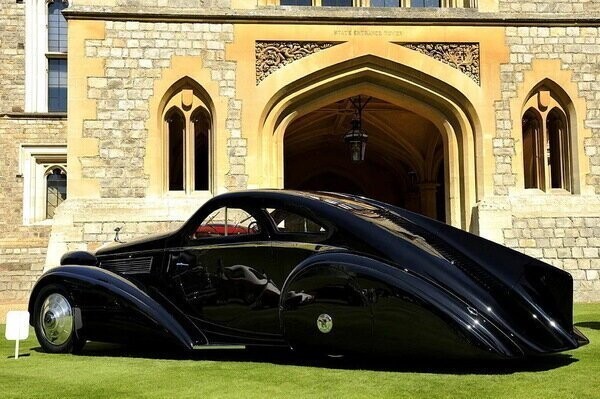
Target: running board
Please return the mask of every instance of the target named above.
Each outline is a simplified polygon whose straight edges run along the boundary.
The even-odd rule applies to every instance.
[[[247,347],[244,345],[220,345],[216,344],[218,345],[194,345],[193,348],[195,350],[235,350],[244,349]]]

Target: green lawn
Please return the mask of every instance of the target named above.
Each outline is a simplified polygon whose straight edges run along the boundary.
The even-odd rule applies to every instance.
[[[81,355],[53,355],[42,353],[33,334],[22,345],[21,353],[27,355],[17,360],[12,359],[13,342],[5,341],[3,325],[0,347],[0,398],[129,397],[233,397],[237,398],[314,397],[362,397],[491,398],[600,398],[600,304],[576,305],[575,323],[591,341],[589,345],[567,354],[549,357],[533,362],[480,364],[460,363],[415,365],[400,359],[382,366],[375,362],[343,359],[298,360],[286,353],[276,352],[260,354],[238,350],[201,351],[191,359],[172,359],[140,354],[129,354],[123,349],[94,345],[87,347]]]

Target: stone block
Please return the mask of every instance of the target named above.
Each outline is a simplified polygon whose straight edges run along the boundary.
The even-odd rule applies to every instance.
[[[572,253],[570,248],[557,248],[557,255],[559,259],[568,259],[572,258]]]
[[[580,270],[571,270],[569,271],[574,280],[587,280],[586,271]]]
[[[543,257],[547,259],[557,258],[558,257],[557,250],[556,248],[544,248],[543,251]]]
[[[583,247],[585,248],[582,248],[583,253],[583,257],[588,258],[594,258],[594,259],[599,257],[599,249],[596,247],[589,248]]]
[[[599,272],[598,270],[587,270],[585,271],[586,279],[589,280],[598,280],[600,279]]]
[[[533,239],[519,239],[518,241],[519,247],[524,248],[535,248],[536,246],[536,241]]]
[[[591,269],[591,260],[589,259],[578,259],[577,261],[578,269],[584,270]]]

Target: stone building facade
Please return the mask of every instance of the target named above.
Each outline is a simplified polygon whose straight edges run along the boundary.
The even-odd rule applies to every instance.
[[[268,187],[351,191],[393,202],[512,247],[569,271],[574,276],[577,301],[600,300],[600,4],[593,1],[466,1],[444,0],[435,8],[421,8],[416,1],[382,2],[354,0],[351,6],[326,7],[321,0],[312,1],[313,6],[281,5],[292,2],[265,0],[162,1],[158,0],[73,0],[63,12],[68,21],[68,113],[29,112],[28,99],[26,18],[34,0],[3,4],[0,19],[5,34],[0,40],[0,141],[5,154],[1,172],[0,301],[22,301],[43,267],[52,267],[66,250],[93,249],[112,239],[117,226],[123,239],[175,228],[206,200],[225,191]],[[66,146],[67,198],[47,221],[32,211],[25,158],[62,165],[52,146]],[[342,141],[355,112],[351,102],[368,98],[363,124],[369,135],[364,163],[350,163]],[[201,150],[197,144],[205,139],[208,146]],[[197,165],[208,158],[206,171]]]
[[[33,282],[39,277],[44,268],[51,226],[48,222],[25,224],[23,218],[24,203],[23,199],[24,187],[22,160],[22,149],[46,146],[66,145],[66,114],[37,114],[25,112],[25,4],[18,2],[10,1],[3,3],[0,9],[0,29],[3,33],[0,42],[0,146],[2,152],[0,166],[0,229],[0,303],[21,303],[27,300]]]

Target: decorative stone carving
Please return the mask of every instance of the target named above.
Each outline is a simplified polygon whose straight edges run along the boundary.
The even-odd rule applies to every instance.
[[[480,86],[480,52],[479,43],[395,43],[402,46],[429,56],[452,67],[457,69],[475,81]]]
[[[255,45],[256,65],[256,83],[257,85],[269,75],[284,66],[314,53],[334,46],[342,42],[314,42],[292,41],[256,41]]]

